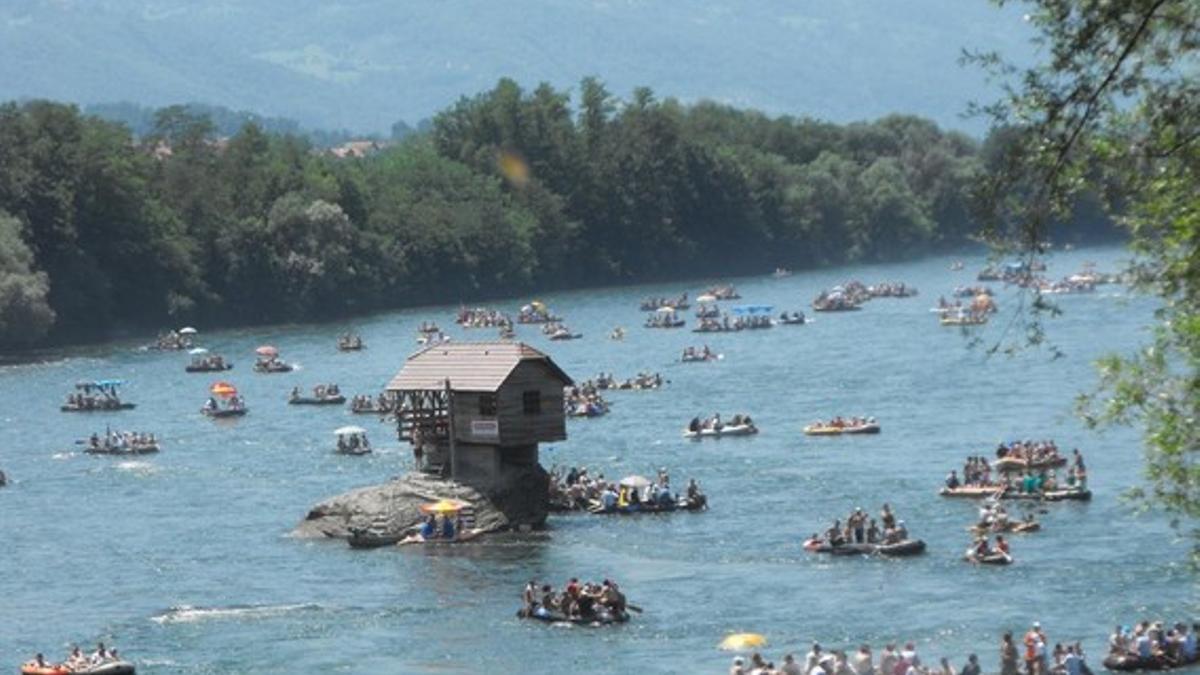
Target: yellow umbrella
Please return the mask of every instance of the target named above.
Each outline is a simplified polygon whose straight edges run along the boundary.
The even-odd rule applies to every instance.
[[[428,514],[446,514],[455,513],[461,510],[466,504],[457,500],[452,500],[444,499],[437,502],[424,504],[419,507],[422,512]]]
[[[763,635],[755,633],[737,633],[726,636],[719,646],[720,649],[728,651],[737,651],[746,649],[764,647],[767,643],[767,639]]]

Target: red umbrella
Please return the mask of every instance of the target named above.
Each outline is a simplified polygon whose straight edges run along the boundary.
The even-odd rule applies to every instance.
[[[232,396],[238,394],[236,387],[229,383],[221,381],[213,384],[210,390],[212,394],[225,397],[226,396]]]

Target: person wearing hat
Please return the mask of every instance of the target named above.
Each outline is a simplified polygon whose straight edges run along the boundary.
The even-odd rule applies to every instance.
[[[853,541],[860,544],[865,542],[865,536],[866,516],[861,507],[858,507],[848,518],[848,524],[853,531]]]
[[[744,662],[741,656],[735,656],[733,660],[732,664],[729,670],[729,675],[745,675],[745,671],[743,667]]]

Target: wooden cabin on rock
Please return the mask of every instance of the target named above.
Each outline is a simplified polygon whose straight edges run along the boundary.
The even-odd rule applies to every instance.
[[[523,476],[539,471],[538,443],[566,440],[563,388],[572,384],[572,379],[545,354],[522,343],[504,342],[446,343],[430,346],[408,357],[401,371],[387,384],[387,391],[398,399],[399,437],[410,442],[420,470],[486,489],[517,488]]]

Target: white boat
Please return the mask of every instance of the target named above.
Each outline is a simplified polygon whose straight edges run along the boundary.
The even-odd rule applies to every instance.
[[[696,431],[686,430],[682,433],[685,438],[693,438],[697,439],[701,438],[731,436],[746,436],[758,433],[758,429],[752,424],[741,424],[737,425],[727,425],[717,428],[707,428]]]

